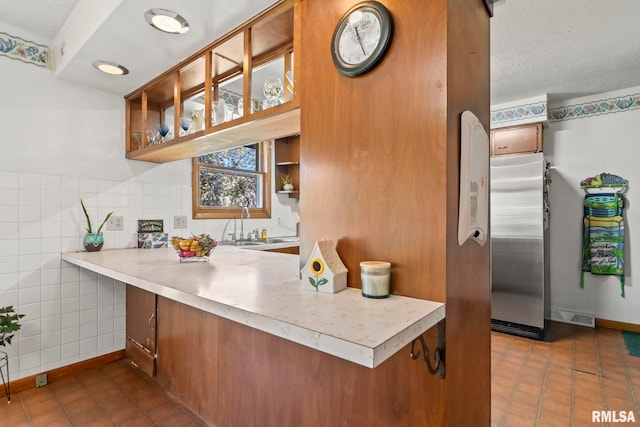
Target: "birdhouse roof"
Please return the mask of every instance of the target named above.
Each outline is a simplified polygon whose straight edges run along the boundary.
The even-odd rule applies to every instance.
[[[324,240],[322,241],[317,241],[314,246],[312,253],[304,269],[308,268],[311,261],[316,257],[321,256],[325,262],[325,266],[334,274],[344,273],[349,272],[341,260],[335,246],[334,241]]]

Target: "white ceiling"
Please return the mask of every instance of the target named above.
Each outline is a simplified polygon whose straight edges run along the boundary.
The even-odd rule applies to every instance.
[[[64,56],[57,60],[56,77],[125,95],[271,5],[277,0],[107,0],[0,0],[0,30],[21,37],[2,28],[17,28],[37,37],[59,50],[64,46]],[[608,91],[640,85],[640,0],[502,0],[494,7],[494,16],[491,20],[491,103],[495,104],[545,94],[552,100]],[[172,35],[158,32],[146,24],[142,13],[153,6],[177,11],[188,20],[191,28],[185,35]],[[93,60],[107,60],[123,64],[131,70],[129,75],[118,77],[103,75],[91,67]]]

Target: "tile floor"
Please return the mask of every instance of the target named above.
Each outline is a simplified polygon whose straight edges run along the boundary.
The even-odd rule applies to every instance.
[[[549,427],[562,427],[632,425],[640,425],[640,358],[628,355],[620,331],[602,328],[594,329],[553,322],[550,331],[550,341],[543,342],[492,332],[492,354],[491,409],[492,427],[511,427],[530,426]],[[592,423],[592,413],[594,411],[633,411],[637,423]]]
[[[89,426],[93,427],[108,426],[205,426],[204,422],[170,397],[154,382],[139,372],[123,359],[98,368],[91,368],[76,374],[57,379],[45,387],[31,389],[12,395],[12,404],[7,404],[4,396],[0,402],[0,425],[16,427],[20,426]]]
[[[640,425],[640,358],[627,354],[620,331],[605,329],[593,329],[553,322],[548,343],[492,332],[492,376],[491,417],[493,427],[570,427],[619,425],[615,423],[591,423],[592,410],[634,411],[636,425]],[[172,399],[154,382],[122,360],[98,368],[94,368],[51,382],[48,386],[13,394],[11,405],[0,401],[0,425],[17,426],[199,426],[205,425],[198,417]]]

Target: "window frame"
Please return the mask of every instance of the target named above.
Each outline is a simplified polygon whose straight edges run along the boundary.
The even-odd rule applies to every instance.
[[[226,171],[231,171],[245,173],[248,171],[239,169],[222,167],[210,165],[198,162],[198,156],[192,159],[192,215],[193,219],[227,219],[239,217],[242,209],[242,206],[234,207],[201,207],[199,203],[200,199],[200,171],[201,167]],[[271,189],[272,173],[270,165],[271,157],[271,141],[259,141],[258,157],[259,171],[251,172],[262,176],[262,194],[263,206],[260,208],[248,208],[252,218],[271,218]]]

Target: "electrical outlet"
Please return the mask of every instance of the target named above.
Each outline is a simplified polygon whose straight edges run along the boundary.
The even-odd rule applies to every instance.
[[[43,374],[38,376],[35,378],[35,383],[36,387],[40,387],[44,386],[48,384],[47,374]]]
[[[123,216],[114,216],[112,215],[106,225],[106,230],[111,231],[122,231],[123,229]]]
[[[187,227],[187,216],[174,216],[174,228],[177,229],[186,229]]]

